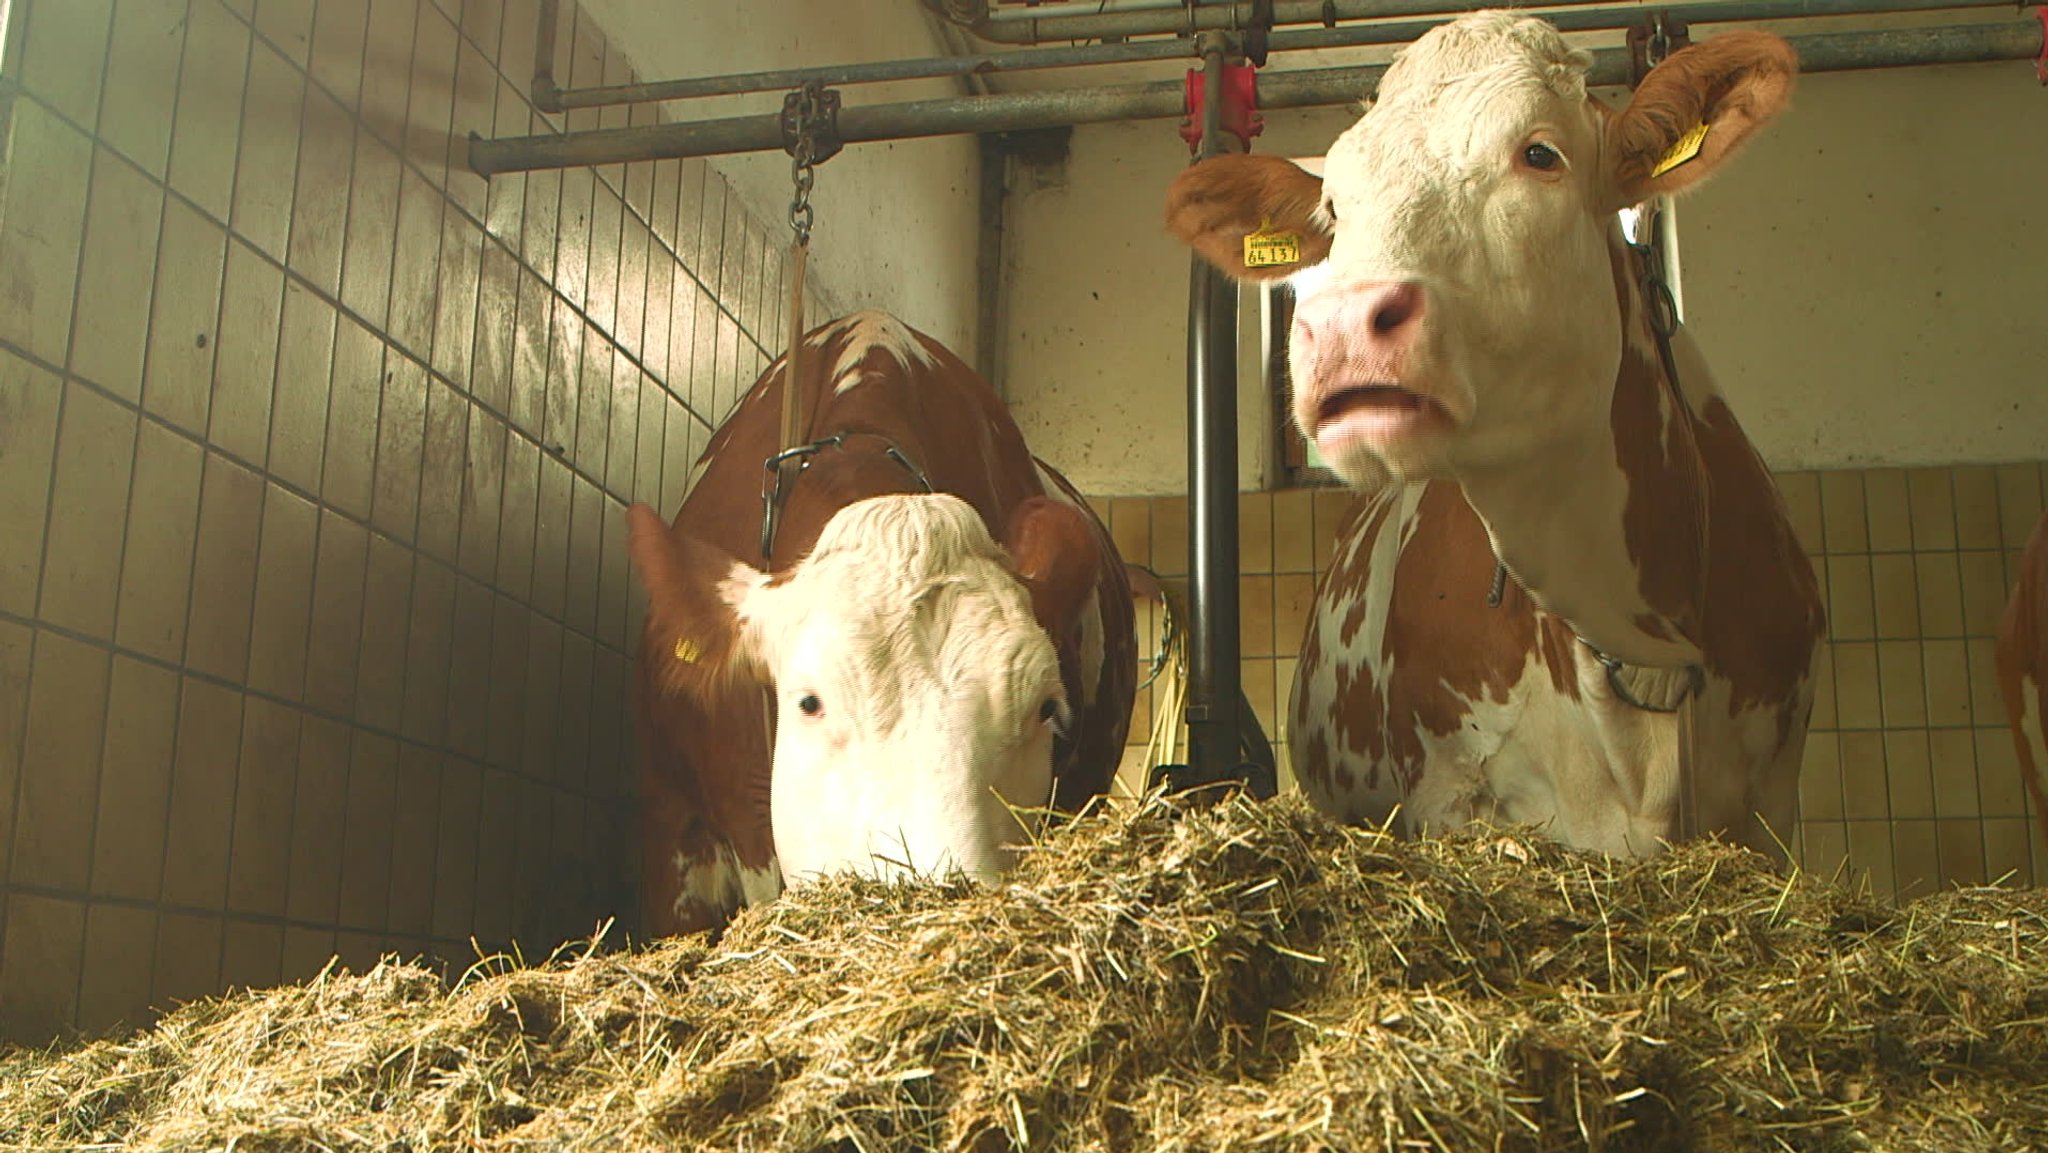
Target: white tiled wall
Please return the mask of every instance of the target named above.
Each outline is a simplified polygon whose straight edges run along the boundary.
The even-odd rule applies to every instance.
[[[630,907],[628,674],[637,611],[622,542],[625,501],[678,505],[688,464],[734,397],[780,345],[782,232],[747,217],[719,174],[696,161],[475,178],[463,164],[467,136],[560,130],[528,105],[537,0],[11,0],[3,84],[8,136],[0,217],[0,1035],[36,1041],[75,1027],[93,1031],[220,986],[307,976],[335,952],[357,964],[388,948],[456,959],[517,939],[530,955]],[[577,86],[625,80],[624,62],[574,3],[564,4],[556,75]],[[624,124],[627,110],[571,118]]]

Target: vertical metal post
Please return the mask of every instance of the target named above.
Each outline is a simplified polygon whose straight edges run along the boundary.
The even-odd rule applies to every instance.
[[[1198,256],[1192,258],[1188,339],[1188,426],[1190,567],[1188,657],[1185,718],[1189,729],[1189,770],[1196,781],[1229,778],[1241,760],[1239,606],[1236,421],[1237,367],[1237,285]],[[1203,125],[1197,163],[1225,151],[1221,124],[1226,42],[1221,33],[1205,32],[1198,39],[1204,63]]]

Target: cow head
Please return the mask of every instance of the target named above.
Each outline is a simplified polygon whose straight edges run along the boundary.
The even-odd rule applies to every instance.
[[[1282,277],[1322,260],[1325,276],[1299,300],[1290,345],[1294,419],[1338,474],[1353,485],[1451,475],[1593,448],[1581,438],[1605,430],[1623,343],[1613,254],[1619,209],[1694,185],[1716,169],[1789,99],[1798,61],[1788,44],[1764,32],[1730,31],[1674,54],[1645,77],[1625,111],[1612,112],[1586,94],[1587,56],[1541,19],[1483,11],[1437,27],[1413,43],[1384,75],[1372,106],[1328,151],[1323,180],[1278,157],[1228,156],[1202,161],[1178,177],[1168,199],[1168,228],[1228,274],[1243,280]],[[1301,262],[1283,267],[1246,267],[1243,240],[1252,230],[1291,231],[1301,239]]]
[[[775,723],[769,802],[777,860],[789,881],[844,869],[881,877],[961,871],[986,881],[1004,869],[1024,832],[1009,806],[1043,807],[1051,795],[1054,736],[1070,716],[1051,635],[1063,635],[1091,585],[1087,526],[1074,509],[1041,498],[1019,506],[1007,527],[1008,549],[997,546],[975,509],[951,494],[873,496],[838,509],[801,562],[772,576],[668,526],[645,504],[630,509],[629,547],[649,598],[645,659],[657,663],[655,705],[674,694],[692,694],[708,705],[735,682],[772,691]]]

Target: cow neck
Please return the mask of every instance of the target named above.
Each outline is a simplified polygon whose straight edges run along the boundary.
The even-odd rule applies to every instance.
[[[1696,685],[1704,633],[1707,475],[1697,438],[1698,424],[1645,306],[1645,258],[1622,238],[1617,224],[1609,239],[1624,343],[1605,421],[1569,431],[1541,457],[1526,464],[1459,474],[1466,498],[1487,528],[1497,566],[1541,607],[1561,619],[1602,659],[1619,691],[1636,684],[1644,706],[1667,710]]]

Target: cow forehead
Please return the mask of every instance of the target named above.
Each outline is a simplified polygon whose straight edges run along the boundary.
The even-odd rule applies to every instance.
[[[951,496],[919,494],[873,498],[846,507],[827,525],[812,552],[773,590],[772,606],[757,623],[781,636],[774,648],[787,660],[847,680],[840,688],[881,704],[896,703],[922,688],[956,693],[976,683],[995,698],[986,703],[998,710],[1034,706],[1047,678],[1057,678],[1057,656],[1032,614],[1028,594],[972,507]]]
[[[1342,185],[1360,169],[1396,165],[1411,168],[1421,162],[1455,167],[1484,142],[1520,129],[1547,111],[1584,107],[1586,100],[1585,73],[1592,57],[1571,45],[1546,21],[1499,12],[1483,12],[1437,27],[1404,50],[1383,77],[1371,107],[1331,149],[1327,166],[1332,181]]]

